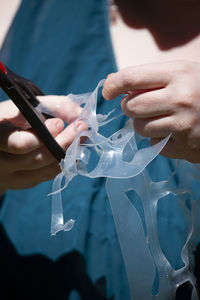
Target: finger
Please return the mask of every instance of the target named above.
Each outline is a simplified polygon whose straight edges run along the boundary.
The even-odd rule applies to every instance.
[[[130,91],[139,90],[154,89],[164,87],[169,83],[170,79],[169,74],[170,68],[170,64],[147,64],[145,65],[136,66],[123,69],[116,73],[110,74],[105,81],[102,93],[104,98],[108,100],[113,99],[121,94],[128,93]]]
[[[82,108],[75,102],[71,100],[69,96],[59,96],[49,95],[47,96],[39,96],[37,97],[41,103],[38,107],[40,111],[44,112],[44,111],[52,114],[52,115],[60,118],[69,124],[78,118],[82,111]]]
[[[48,165],[56,161],[55,157],[50,153],[48,149],[44,146],[37,149],[29,153],[23,154],[13,154],[1,151],[0,154],[0,161],[1,169],[3,170],[5,169],[7,173],[11,173],[15,171],[24,170],[32,170],[39,169]],[[73,140],[78,133],[83,130],[87,130],[87,125],[82,121],[70,125],[61,133],[57,137],[57,142],[61,143],[61,147],[62,147],[66,150]]]
[[[56,161],[56,160],[50,152],[45,146],[43,146],[29,153],[25,154],[13,154],[6,152],[1,151],[0,153],[0,157],[1,173],[4,173],[4,169],[6,173],[12,173],[17,171],[28,170],[34,170],[39,169],[48,165]]]
[[[68,125],[66,129],[61,132],[56,138],[56,140],[65,151],[71,144],[77,135],[80,132],[88,129],[87,125],[82,121],[76,121]]]
[[[8,101],[1,102],[0,105],[0,122],[4,121],[8,121],[13,123],[16,126],[21,128],[26,129],[29,127],[28,123],[17,107],[11,100],[6,100]]]
[[[42,142],[36,134],[31,129],[26,131],[22,130],[19,128],[15,127],[12,123],[8,122],[0,122],[0,150],[4,151],[5,152],[16,154],[24,154],[29,153],[40,147],[42,144]],[[63,130],[64,124],[62,120],[55,118],[51,119],[46,120],[45,125],[46,123],[47,128],[54,137],[60,132]]]
[[[42,167],[46,166],[56,161],[55,157],[52,155],[46,147],[42,147],[28,154],[22,156],[20,160],[18,158],[18,162],[16,166],[19,170],[31,170],[38,169]],[[78,133],[84,130],[87,130],[87,126],[84,122],[80,121],[78,122],[72,123],[56,136],[56,140],[64,150],[68,150],[67,149],[71,144]]]
[[[146,137],[155,138],[162,138],[167,136],[175,131],[175,126],[173,118],[170,116],[164,116],[161,118],[141,119],[135,119],[133,120],[134,124],[134,128],[136,132],[142,136]]]
[[[173,111],[173,107],[168,99],[171,97],[166,89],[159,89],[159,90],[147,92],[138,95],[132,98],[132,96],[130,95],[123,98],[121,102],[121,106],[124,113],[125,114],[130,117],[141,118],[150,118],[158,116],[167,115],[171,114]]]
[[[21,171],[15,172],[11,175],[9,177],[9,181],[6,188],[13,189],[21,189],[33,187],[41,183],[41,182],[48,181],[54,178],[55,176],[61,172],[60,166],[56,163],[54,163],[42,168],[36,170],[26,171]]]

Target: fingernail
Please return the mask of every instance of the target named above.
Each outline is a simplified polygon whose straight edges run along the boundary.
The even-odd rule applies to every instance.
[[[77,123],[76,126],[77,131],[79,132],[85,130],[85,124],[81,123]]]
[[[59,119],[56,123],[56,127],[59,128],[63,127],[62,126],[62,123]]]

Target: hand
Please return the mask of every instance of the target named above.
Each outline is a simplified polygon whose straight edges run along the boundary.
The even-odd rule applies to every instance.
[[[55,177],[61,170],[56,160],[40,140],[30,127],[30,126],[16,107],[10,100],[0,103],[0,194],[2,194],[8,189],[22,189],[34,186],[44,181],[47,181]],[[44,103],[49,103],[50,109],[60,118],[54,118],[46,120],[45,123],[48,129],[61,147],[66,150],[79,131],[88,130],[86,125],[83,121],[74,122],[81,112],[81,108],[72,102],[68,101],[63,102],[63,96],[43,96],[38,98]],[[68,127],[64,129],[64,124],[63,120],[70,123]]]
[[[103,95],[105,99],[109,100],[113,99],[121,94],[127,94],[123,99],[121,103],[123,112],[128,116],[134,118],[134,128],[140,135],[151,138],[151,143],[154,144],[164,137],[172,133],[171,137],[161,154],[166,157],[184,159],[194,163],[200,163],[200,64],[191,62],[180,61],[172,62],[144,65],[127,68],[108,76],[105,82],[103,90]]]

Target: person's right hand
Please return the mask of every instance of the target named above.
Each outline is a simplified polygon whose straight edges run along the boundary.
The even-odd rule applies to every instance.
[[[199,86],[200,80],[200,63],[196,62],[182,61],[173,61],[169,62],[147,64],[130,67],[109,75],[105,81],[102,93],[105,99],[109,100],[113,99],[121,94],[126,94],[121,103],[122,110],[125,114],[133,119],[134,127],[135,131],[142,136],[150,138],[151,145],[153,145],[161,140],[171,134],[170,138],[160,154],[166,157],[176,159],[183,159],[193,163],[200,163],[200,90]]]
[[[11,100],[0,103],[0,195],[4,193],[7,189],[22,189],[32,187],[44,181],[47,181],[55,177],[61,170],[56,160],[40,140],[30,127],[30,126]],[[73,141],[79,131],[87,130],[87,127],[85,123],[81,121],[74,122],[81,112],[81,108],[70,101],[63,103],[63,96],[43,96],[39,99],[45,103],[45,101],[50,103],[51,107],[59,118],[54,118],[46,120],[45,123],[48,129],[56,140],[65,151]],[[70,124],[64,129],[64,124],[63,120]]]

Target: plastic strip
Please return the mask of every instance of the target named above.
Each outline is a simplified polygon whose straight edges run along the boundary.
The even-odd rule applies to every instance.
[[[153,182],[145,168],[161,151],[169,139],[170,135],[154,146],[138,149],[136,139],[132,125],[132,120],[128,121],[124,127],[108,138],[99,133],[99,127],[113,120],[111,111],[108,115],[96,115],[98,89],[102,86],[104,81],[101,81],[93,93],[78,95],[68,95],[70,99],[83,106],[83,110],[79,118],[87,123],[89,130],[79,133],[74,141],[67,150],[65,158],[61,162],[62,173],[55,178],[53,186],[51,234],[55,234],[61,230],[70,230],[76,222],[72,219],[64,223],[61,194],[61,189],[66,188],[70,181],[78,174],[92,178],[99,177],[108,177],[106,187],[112,210],[128,276],[131,299],[145,299],[171,300],[175,299],[177,288],[182,284],[188,282],[192,288],[192,300],[198,300],[197,292],[195,288],[195,279],[190,270],[191,262],[190,255],[197,241],[198,230],[194,230],[194,224],[198,223],[195,211],[199,211],[199,203],[191,197],[191,209],[186,204],[186,195],[191,194],[191,184],[198,173],[191,164],[181,161],[177,165],[177,170],[187,170],[179,180],[179,186],[175,188],[171,181],[173,174],[169,180]],[[159,200],[172,193],[176,198],[182,211],[183,216],[187,224],[187,237],[181,251],[183,266],[175,270],[161,249],[158,236],[157,219],[157,208]],[[144,213],[143,221],[140,214],[127,195],[132,189],[139,196]],[[89,171],[88,168],[93,150],[98,158],[95,168]],[[87,141],[84,145],[80,145],[81,136],[87,136]],[[61,187],[62,178],[66,179],[65,184]]]

